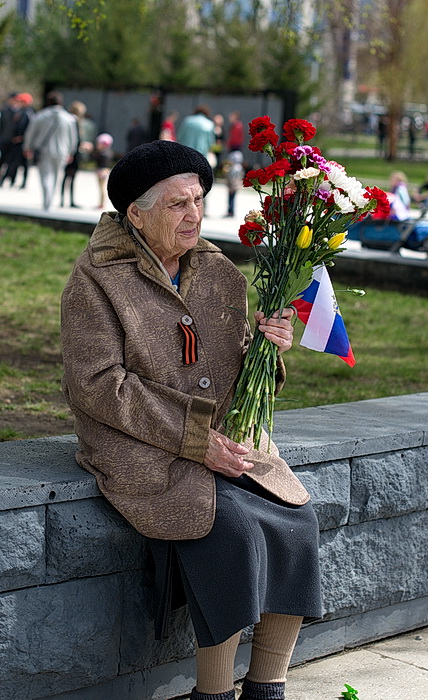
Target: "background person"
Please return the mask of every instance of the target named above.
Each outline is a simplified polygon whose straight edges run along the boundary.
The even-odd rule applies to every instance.
[[[21,107],[16,99],[18,92],[10,92],[0,113],[0,173],[5,171],[4,163],[6,163],[9,149],[10,148],[14,131],[14,117]]]
[[[228,190],[228,206],[227,217],[233,217],[235,214],[235,199],[237,191],[241,188],[244,175],[243,159],[243,155],[241,151],[232,151],[228,155],[224,164],[224,169],[225,179]]]
[[[402,171],[394,171],[390,177],[390,188],[392,196],[390,204],[390,220],[401,221],[405,220],[409,217],[411,200],[408,190],[407,177]]]
[[[222,114],[217,114],[213,116],[214,128],[214,143],[211,148],[212,153],[215,155],[216,161],[214,167],[214,171],[216,175],[221,173],[222,164],[224,147],[225,136],[224,123],[224,118]]]
[[[214,124],[210,117],[210,109],[205,105],[198,105],[193,114],[184,118],[178,130],[178,141],[182,144],[199,151],[203,155],[207,157],[214,142]]]
[[[146,130],[143,126],[138,118],[133,118],[131,121],[130,126],[126,133],[126,150],[127,152],[140,145],[148,141],[148,134]]]
[[[174,110],[168,114],[165,119],[162,123],[159,138],[160,140],[176,141],[177,140],[175,124],[179,116],[178,111]]]
[[[408,145],[408,151],[409,151],[408,155],[409,159],[413,159],[415,155],[416,142],[417,136],[417,131],[415,122],[413,118],[409,118],[408,123],[407,129]]]
[[[389,133],[389,118],[385,115],[381,115],[378,117],[377,134],[377,154],[381,157],[386,157],[388,135]]]
[[[10,179],[10,187],[15,184],[17,173],[21,167],[23,175],[20,189],[25,189],[28,172],[28,163],[23,153],[23,147],[24,135],[31,119],[35,113],[32,106],[33,99],[31,93],[18,93],[15,98],[15,103],[17,107],[13,115],[13,131],[10,139],[10,143],[4,158],[4,163],[6,167],[0,180],[0,187],[6,179]]]
[[[65,396],[76,417],[75,429],[79,439],[78,463],[94,475],[103,494],[148,541],[156,565],[155,601],[156,637],[167,637],[171,590],[185,592],[197,639],[197,686],[192,691],[192,700],[235,700],[233,677],[234,659],[242,628],[255,624],[250,667],[243,685],[242,700],[283,700],[287,669],[303,617],[316,618],[321,614],[318,556],[318,526],[307,492],[273,446],[268,455],[266,434],[261,450],[232,442],[221,431],[222,422],[230,404],[248,342],[245,278],[217,247],[199,237],[203,212],[203,197],[212,187],[213,173],[208,161],[198,152],[175,142],[157,141],[139,147],[124,156],[111,171],[107,192],[117,212],[103,214],[85,250],[76,263],[62,298],[62,330]],[[259,328],[278,348],[278,354],[292,347],[291,309],[285,309],[280,319],[277,312],[268,322],[261,312],[255,312]],[[278,381],[281,386],[284,365],[278,358]]]
[[[428,207],[428,173],[427,173],[423,182],[413,196],[414,200],[419,204],[422,209]]]
[[[71,103],[69,107],[69,112],[75,116],[76,120],[76,125],[77,143],[75,152],[72,159],[65,167],[64,175],[61,186],[61,197],[60,206],[64,207],[64,197],[66,187],[68,184],[70,201],[70,207],[76,207],[74,199],[74,182],[76,174],[78,170],[82,152],[82,140],[81,136],[82,130],[82,121],[86,114],[87,109],[85,104],[76,100]]]
[[[112,150],[113,144],[113,137],[107,133],[103,133],[97,136],[95,144],[95,150],[93,154],[93,157],[96,164],[96,173],[99,189],[99,195],[100,195],[98,208],[105,208],[107,200],[107,183],[112,165],[114,155]]]
[[[97,126],[91,115],[87,111],[86,113],[80,122],[79,128],[81,140],[80,147],[82,162],[87,162],[91,158],[95,145],[95,139],[98,132]]]
[[[243,150],[245,140],[244,127],[240,116],[240,112],[235,110],[229,114],[229,131],[227,141],[227,148],[229,152],[234,151]]]
[[[35,151],[39,151],[39,158],[37,165],[39,170],[43,194],[43,207],[46,211],[51,209],[54,195],[59,174],[63,171],[67,163],[71,161],[76,151],[78,141],[75,116],[66,111],[63,106],[63,96],[61,92],[53,91],[47,94],[46,102],[47,106],[36,114],[31,120],[25,133],[23,150],[25,158],[32,159]]]

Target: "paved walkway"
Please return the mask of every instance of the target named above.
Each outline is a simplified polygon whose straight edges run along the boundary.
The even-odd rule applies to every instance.
[[[335,700],[340,697],[346,682],[358,691],[358,700],[428,700],[428,628],[420,630],[375,643],[290,669],[288,681],[288,700]]]
[[[66,221],[86,222],[95,224],[99,218],[101,211],[97,206],[99,200],[98,185],[95,173],[83,170],[78,172],[75,181],[75,201],[79,208],[72,208],[68,206],[69,202],[68,191],[65,200],[66,205],[63,209],[59,206],[60,200],[59,187],[54,202],[54,206],[49,213],[42,210],[42,193],[38,173],[36,167],[30,167],[26,188],[22,190],[17,186],[11,188],[7,180],[0,189],[0,213],[4,212],[30,214],[36,217],[62,219]],[[223,183],[216,183],[206,199],[206,213],[204,219],[202,232],[207,238],[214,234],[219,237],[238,242],[237,233],[246,213],[253,208],[259,208],[259,202],[258,195],[251,189],[242,189],[236,196],[236,215],[232,218],[226,218],[227,206],[227,186]],[[113,206],[108,202],[105,210],[114,210]],[[22,182],[18,176],[18,185]]]
[[[102,211],[97,206],[99,198],[97,179],[94,172],[81,170],[77,174],[75,182],[75,201],[79,208],[69,207],[68,190],[65,199],[67,206],[59,207],[60,199],[59,187],[51,212],[45,212],[42,208],[42,194],[38,171],[35,167],[30,167],[26,189],[19,189],[20,177],[17,178],[17,186],[11,188],[8,180],[0,189],[0,213],[21,214],[37,219],[82,223],[96,225]],[[259,197],[252,189],[241,189],[236,196],[235,216],[231,218],[226,217],[227,207],[227,186],[222,182],[216,182],[206,199],[205,214],[202,226],[202,234],[205,238],[239,244],[238,229],[250,209],[259,208]],[[362,250],[359,241],[347,241],[348,252],[359,257],[374,259],[387,257],[393,255],[384,251]],[[400,252],[403,257],[416,260],[427,260],[427,254],[401,249]],[[105,209],[114,209],[109,201]]]
[[[428,627],[328,657],[291,668],[288,674],[286,700],[344,700],[341,694],[345,689],[345,682],[358,691],[357,700],[428,700]],[[237,697],[239,697],[239,688],[237,688]]]

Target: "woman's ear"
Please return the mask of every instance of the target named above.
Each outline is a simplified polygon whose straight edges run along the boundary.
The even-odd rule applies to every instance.
[[[127,217],[130,222],[138,229],[142,229],[143,227],[142,216],[143,212],[139,209],[135,203],[131,203],[127,209]]]

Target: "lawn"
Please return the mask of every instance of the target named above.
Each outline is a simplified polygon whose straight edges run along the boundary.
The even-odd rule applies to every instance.
[[[62,372],[59,329],[60,296],[75,259],[87,243],[87,235],[56,231],[31,223],[0,217],[0,247],[2,259],[2,274],[0,280],[0,439],[5,440],[37,436],[66,434],[72,432],[72,418],[60,391],[60,380]],[[288,381],[278,404],[280,410],[418,392],[428,390],[427,342],[428,314],[428,298],[367,288],[364,298],[337,291],[337,296],[357,361],[353,370],[337,357],[307,350],[298,344],[302,328],[300,322],[296,328],[294,348],[286,355]],[[250,288],[250,309],[255,309],[255,292]],[[242,268],[251,278],[251,266]],[[348,285],[336,282],[336,290]]]
[[[371,156],[376,156],[378,152],[378,139],[376,134],[365,133],[361,131],[357,131],[345,133],[327,134],[320,129],[316,137],[322,141],[322,148],[339,148],[345,150],[349,149],[371,151]],[[428,138],[426,138],[420,129],[417,133],[414,158],[419,159],[428,158]],[[403,132],[398,141],[398,155],[400,159],[404,159],[408,157],[408,144],[407,133]]]
[[[2,262],[2,273],[0,281],[0,440],[32,436],[72,433],[72,419],[60,392],[60,381],[62,373],[59,332],[59,311],[60,295],[75,259],[86,244],[88,239],[86,235],[53,231],[49,228],[26,222],[0,217],[0,247]]]

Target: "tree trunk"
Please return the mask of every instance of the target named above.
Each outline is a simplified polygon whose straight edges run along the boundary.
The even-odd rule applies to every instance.
[[[401,116],[401,109],[396,107],[391,107],[389,113],[389,122],[388,143],[388,147],[386,156],[386,160],[393,161],[397,159],[398,153],[398,147],[400,126]]]

